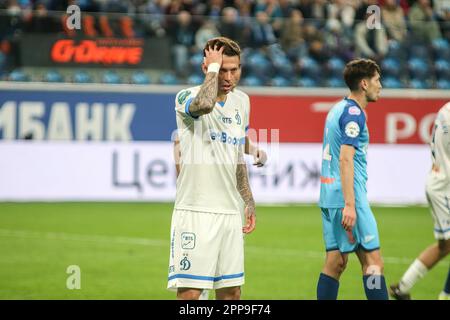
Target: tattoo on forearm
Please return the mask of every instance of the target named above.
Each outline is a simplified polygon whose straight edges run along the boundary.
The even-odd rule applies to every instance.
[[[213,110],[216,101],[218,90],[218,74],[214,72],[210,72],[206,74],[205,79],[203,83],[199,92],[192,102],[189,107],[189,111],[192,115],[196,116],[204,114],[209,113]]]
[[[247,207],[251,207],[254,209],[255,205],[253,197],[248,178],[248,174],[246,164],[243,158],[242,152],[240,152],[239,156],[239,160],[237,166],[236,174],[237,182],[237,189],[245,203]]]

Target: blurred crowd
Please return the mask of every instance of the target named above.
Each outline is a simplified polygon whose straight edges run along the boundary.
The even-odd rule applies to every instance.
[[[71,36],[73,32],[65,28],[64,19],[57,11],[64,12],[69,5],[77,4],[83,13],[82,30],[86,36],[165,37],[171,39],[174,70],[179,78],[187,78],[191,73],[189,62],[203,47],[207,39],[221,35],[229,37],[239,42],[245,50],[246,58],[255,60],[264,67],[264,58],[270,62],[269,71],[256,75],[265,85],[284,62],[294,73],[287,71],[276,74],[290,81],[313,64],[313,72],[331,63],[340,68],[342,63],[356,57],[365,57],[374,59],[381,63],[388,58],[406,63],[415,58],[425,60],[432,74],[428,74],[429,86],[434,87],[441,78],[448,81],[446,72],[435,72],[435,62],[441,59],[450,60],[446,55],[450,38],[450,0],[234,0],[210,0],[206,1],[190,0],[71,0],[67,1],[47,0],[0,0],[0,9],[4,9],[0,18],[0,52],[7,53],[16,34],[23,32],[64,32]],[[417,78],[411,71],[406,74],[392,74],[396,79]],[[416,49],[417,45],[424,49]]]

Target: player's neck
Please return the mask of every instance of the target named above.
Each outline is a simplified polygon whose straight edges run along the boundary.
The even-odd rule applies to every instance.
[[[362,93],[360,94],[355,92],[351,92],[351,94],[346,98],[349,99],[356,101],[359,106],[364,110],[365,110],[368,104],[368,102],[366,98],[364,93]]]
[[[216,102],[221,102],[225,103],[227,98],[227,95],[225,94],[219,94],[216,99]]]

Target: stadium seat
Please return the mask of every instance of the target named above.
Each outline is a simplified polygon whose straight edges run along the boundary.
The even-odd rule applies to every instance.
[[[306,76],[313,79],[318,83],[318,79],[323,76],[322,72],[321,67],[315,60],[309,57],[305,57],[300,60],[301,71],[300,72],[302,76]]]
[[[179,81],[175,75],[171,73],[165,73],[161,75],[159,79],[160,84],[167,85],[175,85],[179,84]]]
[[[408,50],[410,54],[410,58],[412,59],[417,58],[415,59],[427,60],[432,58],[432,57],[428,49],[425,45],[411,45]]]
[[[202,84],[204,80],[204,77],[198,74],[191,74],[187,79],[187,84],[197,86]]]
[[[8,78],[10,81],[25,82],[30,81],[30,80],[29,76],[22,71],[20,70],[15,70],[10,73]]]
[[[151,83],[151,79],[150,78],[147,74],[142,71],[137,71],[133,73],[131,77],[131,83],[134,84],[142,85],[146,85]]]
[[[437,76],[441,79],[441,78],[445,79],[450,80],[450,62],[446,60],[440,59],[436,61],[434,65]]]
[[[400,62],[398,59],[394,58],[390,57],[392,58],[385,58],[381,63],[381,69],[384,77],[392,76],[393,77],[398,77],[400,74],[400,70],[401,70],[400,66]]]
[[[442,89],[449,90],[450,88],[450,80],[445,79],[441,79],[436,82],[436,88],[438,89]]]
[[[314,87],[318,87],[318,83],[315,79],[308,77],[302,77],[296,81],[296,85],[300,87],[310,88]]]
[[[58,83],[59,82],[64,82],[64,78],[58,71],[54,70],[49,70],[44,76],[43,81],[48,82]]]
[[[204,57],[202,52],[197,52],[189,58],[189,66],[191,73],[194,73],[199,75],[203,75],[203,73],[201,67]]]
[[[260,78],[253,75],[249,75],[249,76],[244,77],[241,82],[242,85],[245,86],[261,86],[263,85],[263,81]]]
[[[291,62],[286,56],[283,55],[273,56],[272,61],[273,65],[275,69],[277,75],[279,75],[288,79],[292,78],[294,75],[294,69]]]
[[[431,69],[428,63],[423,60],[424,59],[418,58],[412,58],[408,60],[408,69],[411,76],[411,78],[423,79],[424,78],[429,77],[431,73]]]
[[[109,70],[111,71],[106,71],[103,75],[102,82],[108,84],[118,84],[122,83],[121,77],[114,71],[113,71]]]
[[[382,79],[382,83],[383,87],[391,89],[403,88],[404,87],[401,81],[397,78],[390,76],[388,76]]]
[[[344,69],[345,65],[345,62],[341,59],[336,57],[332,57],[327,63],[327,68],[330,76],[333,77],[338,78],[342,77],[342,73]]]
[[[327,79],[326,82],[325,81],[327,87],[335,88],[339,88],[347,86],[342,78],[342,77],[334,77]]]
[[[405,58],[405,52],[406,52],[402,46],[398,41],[391,41],[389,42],[388,51],[386,57],[387,58],[393,58],[399,60],[401,60]]]
[[[90,83],[92,82],[92,78],[87,72],[83,71],[76,71],[74,75],[73,76],[73,82],[76,83]]]
[[[250,73],[260,77],[267,78],[271,76],[273,71],[273,67],[271,61],[263,54],[259,52],[254,52],[249,55],[247,59],[247,64],[246,66]]]
[[[277,75],[268,82],[267,85],[277,87],[287,87],[291,86],[291,81],[283,76]]]
[[[431,87],[428,82],[423,79],[411,79],[409,84],[410,88],[415,89],[428,89]]]
[[[432,47],[435,54],[435,58],[437,59],[450,60],[450,46],[449,42],[445,39],[434,39],[432,43]]]

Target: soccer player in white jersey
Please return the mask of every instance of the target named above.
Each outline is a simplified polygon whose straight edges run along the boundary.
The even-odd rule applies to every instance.
[[[267,155],[264,150],[259,148],[250,140],[248,136],[246,136],[245,147],[245,153],[253,156],[254,161],[253,165],[257,167],[263,167],[267,160]],[[178,178],[181,168],[180,164],[181,158],[181,153],[179,143],[178,135],[175,133],[174,140],[174,150],[173,148],[176,173],[176,177]],[[200,295],[199,300],[209,300],[209,290],[204,289]],[[245,213],[241,211],[241,215],[245,218]]]
[[[253,232],[256,223],[255,204],[249,184],[247,171],[243,156],[245,145],[245,132],[248,126],[250,109],[248,96],[235,88],[241,76],[240,48],[233,40],[222,37],[209,40],[205,47],[202,69],[205,74],[203,85],[180,91],[176,97],[176,115],[181,154],[180,174],[177,180],[177,193],[172,220],[168,288],[177,290],[177,299],[198,299],[203,289],[216,289],[216,299],[240,299],[240,288],[244,283],[244,262],[243,233]],[[244,227],[240,215],[240,206],[242,199],[245,204],[245,213],[246,219]]]
[[[447,256],[450,251],[450,102],[447,102],[438,112],[435,122],[432,137],[432,141],[430,142],[432,158],[432,168],[429,173],[426,184],[426,193],[431,212],[434,222],[434,235],[437,242],[425,249],[415,260],[409,267],[402,277],[399,283],[390,286],[390,293],[393,298],[400,300],[407,300],[411,299],[410,291],[417,281],[422,278],[441,260]],[[446,300],[450,300],[450,269],[443,291],[439,294],[439,299]]]

